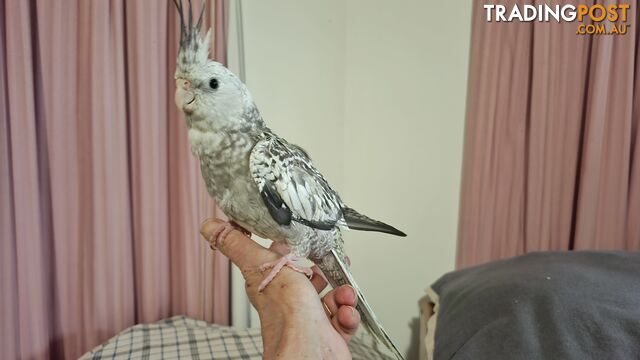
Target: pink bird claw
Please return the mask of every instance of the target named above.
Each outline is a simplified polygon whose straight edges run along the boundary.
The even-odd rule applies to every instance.
[[[294,261],[301,259],[296,256],[291,254],[287,254],[278,260],[271,262],[266,263],[260,266],[259,269],[261,271],[271,269],[270,273],[263,280],[259,285],[258,290],[261,293],[266,287],[276,276],[280,272],[284,266],[286,266],[297,272],[301,273],[305,275],[310,279],[313,275],[313,270],[309,268],[296,265]]]
[[[291,269],[304,275],[309,279],[311,279],[312,278],[314,273],[312,269],[308,267],[297,266],[292,264],[287,264],[287,266],[291,268]]]

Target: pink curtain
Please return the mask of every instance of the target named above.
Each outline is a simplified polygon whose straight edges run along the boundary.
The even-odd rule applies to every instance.
[[[0,357],[4,359],[23,358],[75,358],[130,325],[182,314],[222,324],[229,323],[229,266],[225,258],[212,252],[197,234],[201,219],[213,215],[215,207],[205,191],[196,159],[190,153],[184,122],[173,104],[173,77],[178,39],[178,16],[171,2],[150,0],[123,1],[45,0],[31,1],[11,0],[0,2],[0,174]],[[210,5],[206,23],[215,13],[216,39],[220,42],[226,32],[225,5]],[[216,57],[226,59],[224,44],[216,43]],[[194,7],[200,10],[200,1],[194,1]]]
[[[461,195],[457,265],[463,267],[537,250],[609,249],[640,250],[640,56],[637,1],[630,1],[628,34],[624,35],[576,35],[578,23],[526,23],[486,22],[483,2],[473,2],[473,26]],[[509,7],[522,1],[501,1]],[[613,1],[597,1],[608,5]]]

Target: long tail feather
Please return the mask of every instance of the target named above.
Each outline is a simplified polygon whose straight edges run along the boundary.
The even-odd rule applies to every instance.
[[[407,236],[405,233],[389,225],[377,220],[368,217],[362,214],[351,208],[346,207],[342,209],[344,218],[349,228],[354,230],[369,231],[374,231],[386,233],[403,237]]]
[[[355,289],[358,299],[356,309],[360,314],[362,322],[373,337],[391,351],[398,360],[404,360],[402,355],[393,343],[389,336],[383,328],[354,279],[345,262],[344,256],[335,250],[332,250],[316,263],[320,268],[333,287],[341,286],[346,284],[351,286]]]

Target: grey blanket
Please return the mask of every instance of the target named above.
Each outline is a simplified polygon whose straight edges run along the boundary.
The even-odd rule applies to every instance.
[[[640,253],[606,252],[549,252],[530,254],[446,274],[431,287],[439,295],[440,303],[435,334],[434,360],[451,359],[573,359],[577,360],[594,359],[640,359]]]

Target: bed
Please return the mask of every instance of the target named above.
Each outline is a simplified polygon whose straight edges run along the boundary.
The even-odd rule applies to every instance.
[[[139,324],[127,329],[83,355],[80,359],[262,359],[262,342],[259,328],[238,328],[215,325],[183,316],[178,316],[150,324]],[[360,330],[349,344],[354,359],[387,359],[382,350],[365,331]]]
[[[494,262],[446,274],[434,283],[420,302],[421,319],[420,332],[420,359],[472,359],[476,360],[491,359],[566,359],[570,360],[601,359],[640,359],[640,253],[610,252],[540,252]]]
[[[463,359],[483,360],[554,359],[580,360],[591,359],[640,359],[640,253],[612,252],[540,252],[498,261],[445,274],[429,288],[425,297],[420,300],[420,333],[419,356],[420,360]],[[154,323],[133,326],[85,354],[81,359],[174,359],[183,358],[206,359],[261,359],[262,345],[259,329],[248,329],[220,326],[184,317],[174,317]],[[389,359],[382,350],[362,328],[350,343],[353,359]]]

